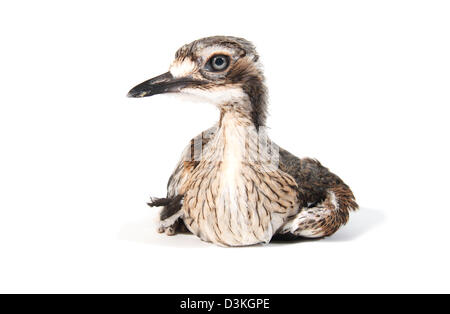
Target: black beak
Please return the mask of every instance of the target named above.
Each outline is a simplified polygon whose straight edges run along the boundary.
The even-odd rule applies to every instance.
[[[178,78],[174,78],[170,72],[168,72],[151,79],[144,82],[138,85],[133,88],[128,92],[127,97],[133,97],[137,98],[142,97],[146,97],[158,94],[173,92],[177,92],[181,89],[185,87],[196,85],[200,85],[204,83],[203,82],[187,77]]]

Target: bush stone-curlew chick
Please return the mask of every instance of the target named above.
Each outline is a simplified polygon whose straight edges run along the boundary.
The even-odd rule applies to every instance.
[[[268,242],[276,235],[287,238],[298,237],[318,238],[331,235],[348,221],[350,211],[356,210],[358,206],[350,189],[341,179],[315,160],[307,158],[300,159],[273,143],[265,134],[267,99],[263,73],[258,55],[253,44],[243,38],[216,36],[197,40],[180,48],[168,72],[137,85],[129,92],[128,97],[145,97],[163,93],[189,94],[216,105],[220,112],[219,122],[191,140],[169,180],[167,198],[153,198],[149,206],[163,206],[160,214],[159,231],[171,235],[186,229],[206,241],[225,246],[242,246]]]

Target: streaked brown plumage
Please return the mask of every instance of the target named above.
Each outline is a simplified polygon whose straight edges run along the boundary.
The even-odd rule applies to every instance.
[[[256,51],[253,45],[245,39],[221,36],[216,36],[197,40],[179,49],[169,72],[139,85],[130,91],[129,97],[142,97],[168,92],[193,95],[215,104],[220,109],[220,120],[215,126],[192,139],[184,152],[181,160],[169,180],[167,198],[153,199],[149,206],[163,206],[160,216],[160,231],[171,235],[186,229],[207,241],[226,246],[238,246],[269,242],[275,234],[308,237],[321,237],[331,235],[348,221],[350,211],[358,208],[349,186],[317,161],[309,158],[299,159],[269,140],[265,133],[267,99],[264,78]]]

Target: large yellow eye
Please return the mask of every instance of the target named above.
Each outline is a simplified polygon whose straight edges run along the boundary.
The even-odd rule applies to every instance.
[[[212,57],[211,57],[208,63],[209,66],[212,71],[216,71],[216,72],[225,70],[229,65],[229,57],[225,55],[217,55]]]

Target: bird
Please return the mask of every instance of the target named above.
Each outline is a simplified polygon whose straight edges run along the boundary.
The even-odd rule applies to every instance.
[[[168,72],[137,85],[128,92],[128,97],[139,98],[168,93],[193,97],[216,106],[220,114],[219,120],[212,127],[193,137],[184,150],[180,161],[169,178],[166,197],[152,197],[148,205],[161,208],[158,219],[158,232],[170,235],[187,232],[195,235],[204,241],[225,247],[248,246],[268,243],[274,239],[288,240],[302,238],[323,238],[331,235],[348,222],[350,213],[358,209],[358,205],[349,186],[315,159],[297,157],[270,140],[266,126],[268,95],[260,57],[252,43],[244,38],[229,36],[213,36],[196,40],[179,48]]]

